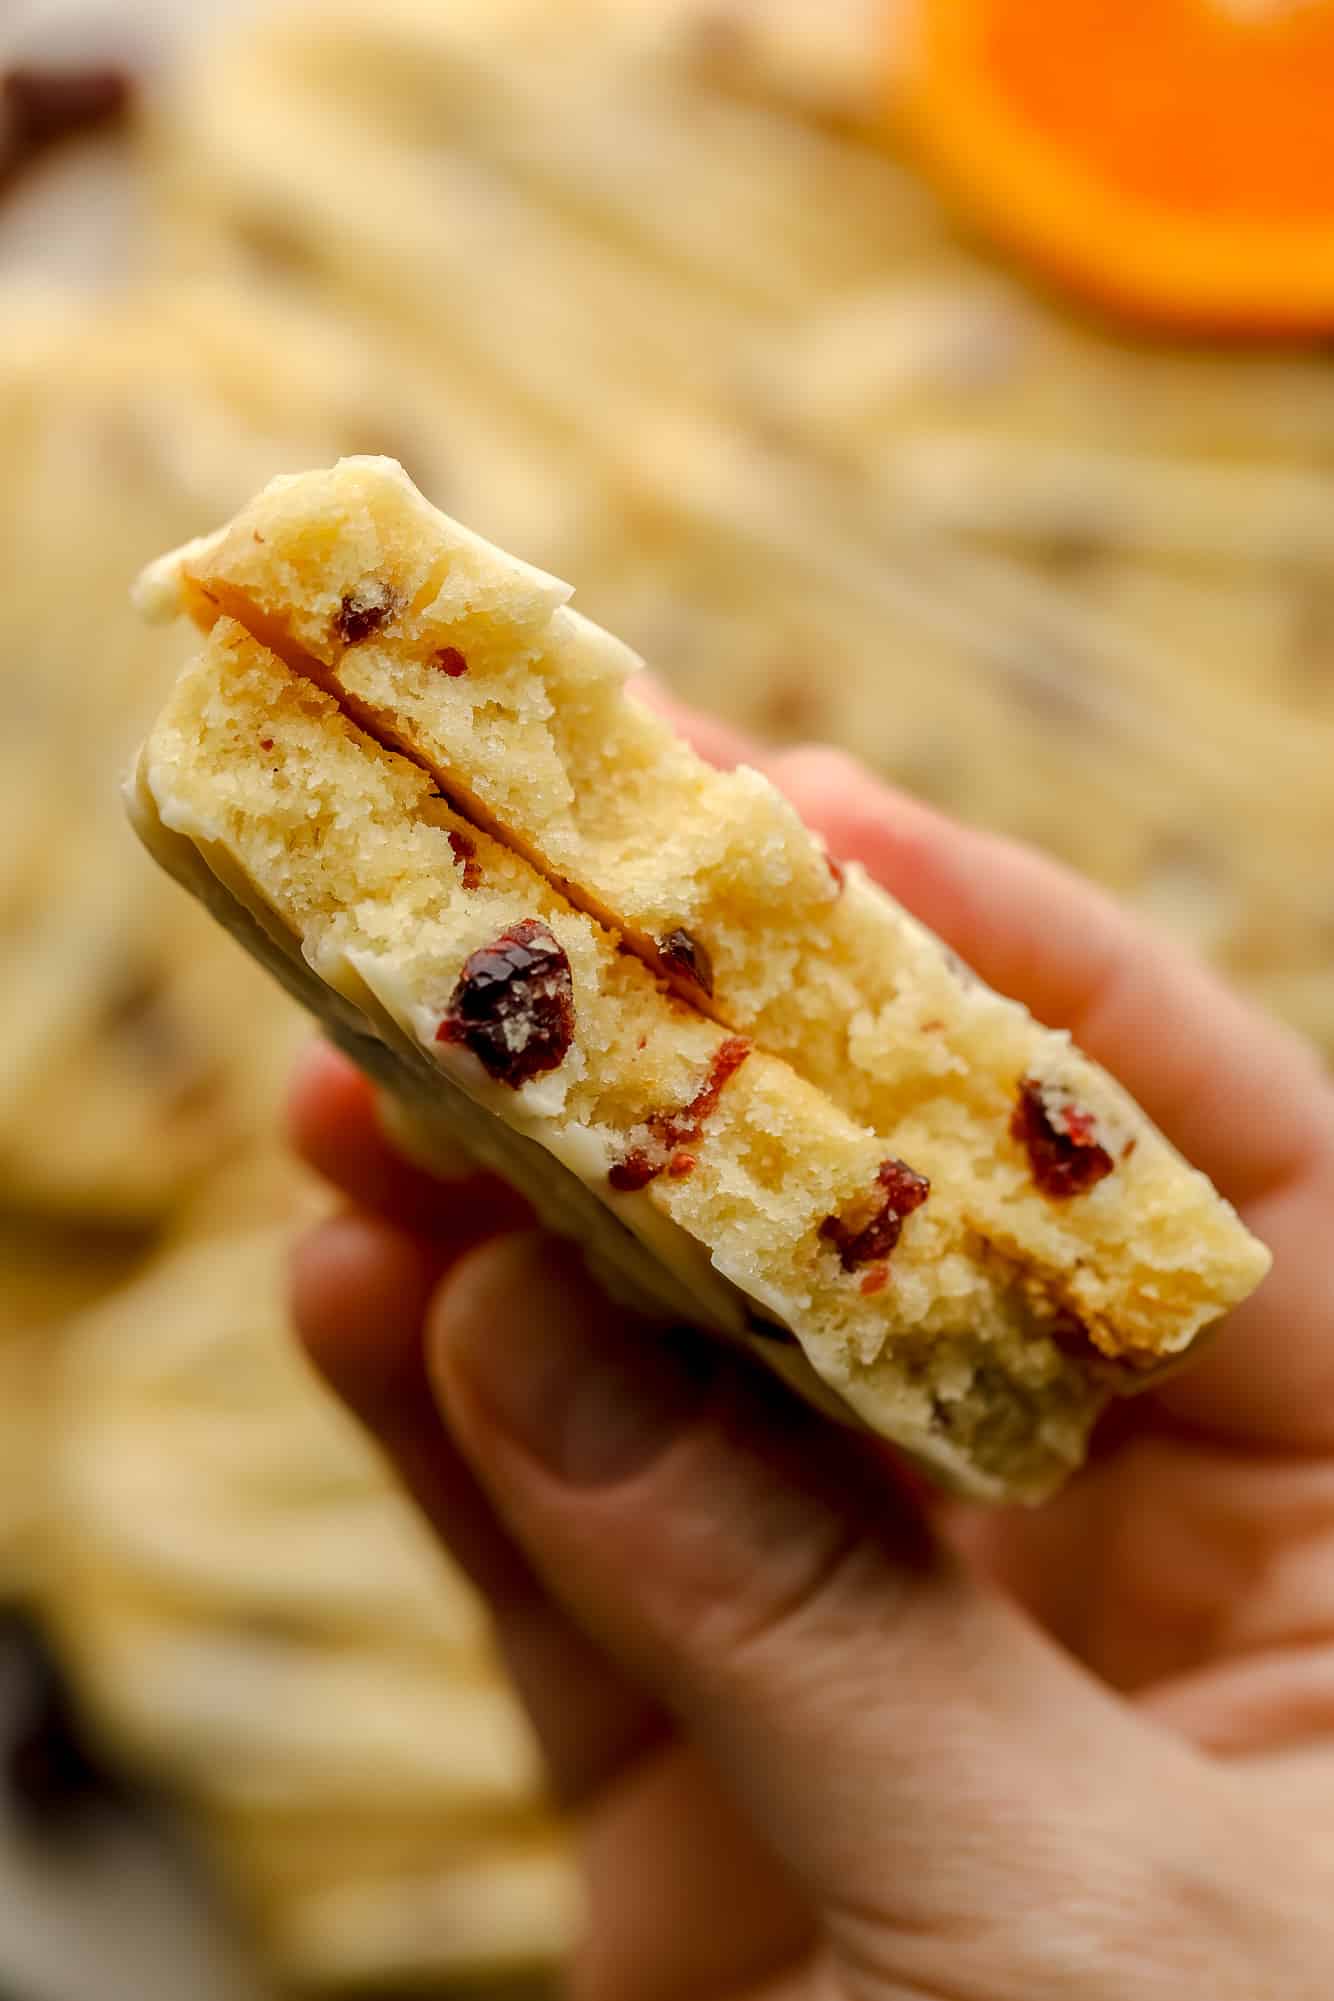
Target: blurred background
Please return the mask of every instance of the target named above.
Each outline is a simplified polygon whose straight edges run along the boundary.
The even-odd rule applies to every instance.
[[[285,1000],[147,863],[122,825],[116,778],[184,652],[182,637],[138,628],[126,592],[143,561],[221,520],[269,476],[356,451],[391,452],[446,511],[577,585],[580,607],[630,639],[678,690],[773,741],[828,739],[957,815],[1037,842],[1126,896],[1328,1050],[1334,1050],[1334,366],[1334,6],[1315,0],[591,0],[7,0],[0,8],[0,1789],[0,1992],[7,2001],[373,1993],[546,1994],[579,1920],[567,1845],[476,1605],[286,1340],[281,1269],[290,1235],[324,1200],[281,1152],[277,1113],[286,1061],[305,1031]]]

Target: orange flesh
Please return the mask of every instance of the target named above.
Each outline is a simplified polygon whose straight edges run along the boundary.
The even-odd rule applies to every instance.
[[[984,66],[1013,113],[1098,177],[1153,206],[1168,206],[1192,214],[1313,222],[1334,218],[1334,10],[1325,5],[1295,5],[1252,20],[1230,14],[1219,0],[1001,0],[987,7]]]
[[[896,100],[929,168],[986,227],[1074,288],[1145,321],[1204,331],[1280,334],[1334,329],[1334,0],[914,0],[917,27]]]

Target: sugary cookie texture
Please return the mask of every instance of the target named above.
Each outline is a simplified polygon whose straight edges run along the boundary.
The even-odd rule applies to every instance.
[[[836,1403],[976,1493],[1040,1495],[1075,1464],[1102,1401],[1172,1358],[1264,1276],[1268,1255],[1123,1092],[1069,1043],[969,976],[950,952],[853,867],[839,868],[765,779],[750,770],[716,773],[624,689],[636,658],[570,608],[567,587],[498,551],[436,512],[390,460],[360,459],[274,483],[227,528],[154,565],[140,587],[149,612],[188,611],[210,636],[142,753],[132,799],[144,838],[410,1106],[419,1126],[460,1128],[473,1149],[527,1185],[554,1220],[580,1235],[629,1296],[750,1341],[810,1393]]]

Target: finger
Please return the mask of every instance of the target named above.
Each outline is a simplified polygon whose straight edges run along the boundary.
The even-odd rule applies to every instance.
[[[315,1366],[380,1444],[427,1520],[489,1605],[510,1674],[532,1720],[559,1798],[573,1804],[592,1794],[667,1733],[663,1718],[553,1606],[449,1437],[431,1393],[423,1355],[422,1328],[432,1291],[447,1268],[451,1253],[366,1215],[349,1214],[321,1225],[297,1246],[292,1265],[292,1303],[296,1327]]]
[[[708,1350],[631,1327],[567,1264],[554,1268],[528,1238],[492,1242],[455,1267],[438,1293],[429,1324],[429,1361],[453,1430],[506,1521],[553,1592],[630,1672],[687,1723],[727,1776],[751,1819],[817,1902],[873,1908],[889,1897],[901,1924],[918,1939],[940,1922],[952,1879],[939,1857],[977,1849],[988,1801],[1004,1816],[1012,1853],[1054,1813],[1058,1821],[1091,1793],[1124,1801],[1131,1772],[1156,1799],[1167,1763],[1183,1786],[1188,1753],[1153,1742],[1149,1756],[1140,1726],[929,1541],[918,1519],[854,1440]],[[977,1866],[1010,1866],[992,1854]]]
[[[730,769],[744,762],[758,768],[765,752],[753,739],[721,718],[689,707],[680,701],[651,674],[641,672],[628,684],[631,691],[692,745],[698,755],[719,768]]]
[[[324,1042],[314,1043],[296,1067],[289,1093],[288,1118],[293,1145],[307,1163],[357,1206],[380,1215],[405,1230],[467,1237],[489,1228],[497,1231],[525,1226],[531,1214],[521,1197],[500,1180],[465,1167],[463,1178],[443,1180],[405,1159],[383,1131],[372,1083],[350,1061]]]
[[[493,1609],[501,1651],[539,1737],[558,1797],[583,1811],[582,1861],[597,1922],[582,1969],[589,1991],[620,1996],[637,1989],[626,1970],[651,1963],[675,1969],[682,1993],[719,1991],[732,1968],[748,1973],[781,1954],[794,1959],[806,1941],[800,1910],[767,1854],[738,1831],[734,1813],[704,1763],[673,1737],[666,1720],[548,1598],[447,1434],[427,1386],[421,1334],[425,1307],[445,1261],[437,1247],[400,1235],[373,1219],[350,1216],[326,1226],[299,1247],[293,1275],[294,1304],[302,1336],[322,1373],[381,1443],[418,1505]]]

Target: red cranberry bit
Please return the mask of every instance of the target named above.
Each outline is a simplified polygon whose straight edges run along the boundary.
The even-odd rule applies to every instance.
[[[884,1262],[873,1265],[861,1282],[859,1289],[862,1295],[868,1297],[874,1296],[885,1290],[889,1282],[889,1267]]]
[[[334,624],[337,636],[345,646],[353,646],[363,641],[381,628],[396,608],[393,594],[382,584],[372,581],[343,596]]]
[[[468,673],[468,662],[464,655],[455,647],[447,646],[436,651],[432,657],[432,664],[450,678],[459,678]]]
[[[476,844],[469,836],[458,830],[451,830],[448,835],[449,844],[455,859],[462,865],[462,880],[465,891],[475,891],[482,883],[482,871],[476,859]]]
[[[490,945],[472,954],[465,964],[437,1034],[438,1042],[464,1045],[476,1055],[490,1076],[516,1090],[531,1078],[557,1068],[568,1054],[574,1035],[573,983],[568,956],[548,928],[535,919],[521,921]]]
[[[888,1259],[899,1242],[903,1221],[927,1201],[931,1182],[898,1159],[884,1161],[878,1173],[879,1206],[869,1220],[859,1227],[833,1215],[820,1226],[820,1237],[838,1249],[843,1269],[849,1273],[864,1265]]]
[[[653,1114],[647,1122],[650,1131],[665,1149],[672,1149],[690,1145],[699,1141],[705,1123],[716,1108],[726,1084],[749,1056],[752,1046],[745,1038],[732,1037],[725,1040],[716,1052],[704,1083],[693,1099],[676,1114]]]
[[[111,67],[68,69],[15,66],[0,77],[0,189],[16,178],[39,154],[68,137],[122,121],[129,110],[132,92],[130,77],[122,70]]]
[[[698,1165],[688,1149],[700,1141],[705,1123],[715,1110],[725,1086],[750,1054],[751,1044],[743,1037],[727,1038],[716,1051],[704,1082],[692,1100],[675,1113],[653,1113],[643,1122],[648,1144],[634,1149],[608,1174],[612,1186],[623,1192],[640,1189],[667,1170],[673,1178],[682,1178]]]
[[[263,752],[268,752],[273,750],[275,741],[272,737],[261,738],[259,746]]]
[[[677,927],[660,940],[658,947],[660,960],[667,971],[689,978],[704,994],[711,997],[714,990],[714,978],[711,957],[703,945],[686,929]]]
[[[846,872],[844,866],[834,857],[826,853],[825,859],[828,870],[837,888],[841,893],[846,883]]]
[[[1094,1116],[1077,1105],[1060,1087],[1045,1086],[1032,1078],[1021,1080],[1018,1101],[1010,1123],[1011,1136],[1026,1148],[1034,1180],[1042,1192],[1053,1199],[1066,1199],[1085,1193],[1114,1170],[1112,1156],[1097,1140]]]
[[[654,1165],[645,1150],[637,1149],[627,1155],[623,1161],[613,1166],[609,1172],[609,1184],[618,1192],[638,1192],[651,1183],[661,1171],[661,1167]]]

